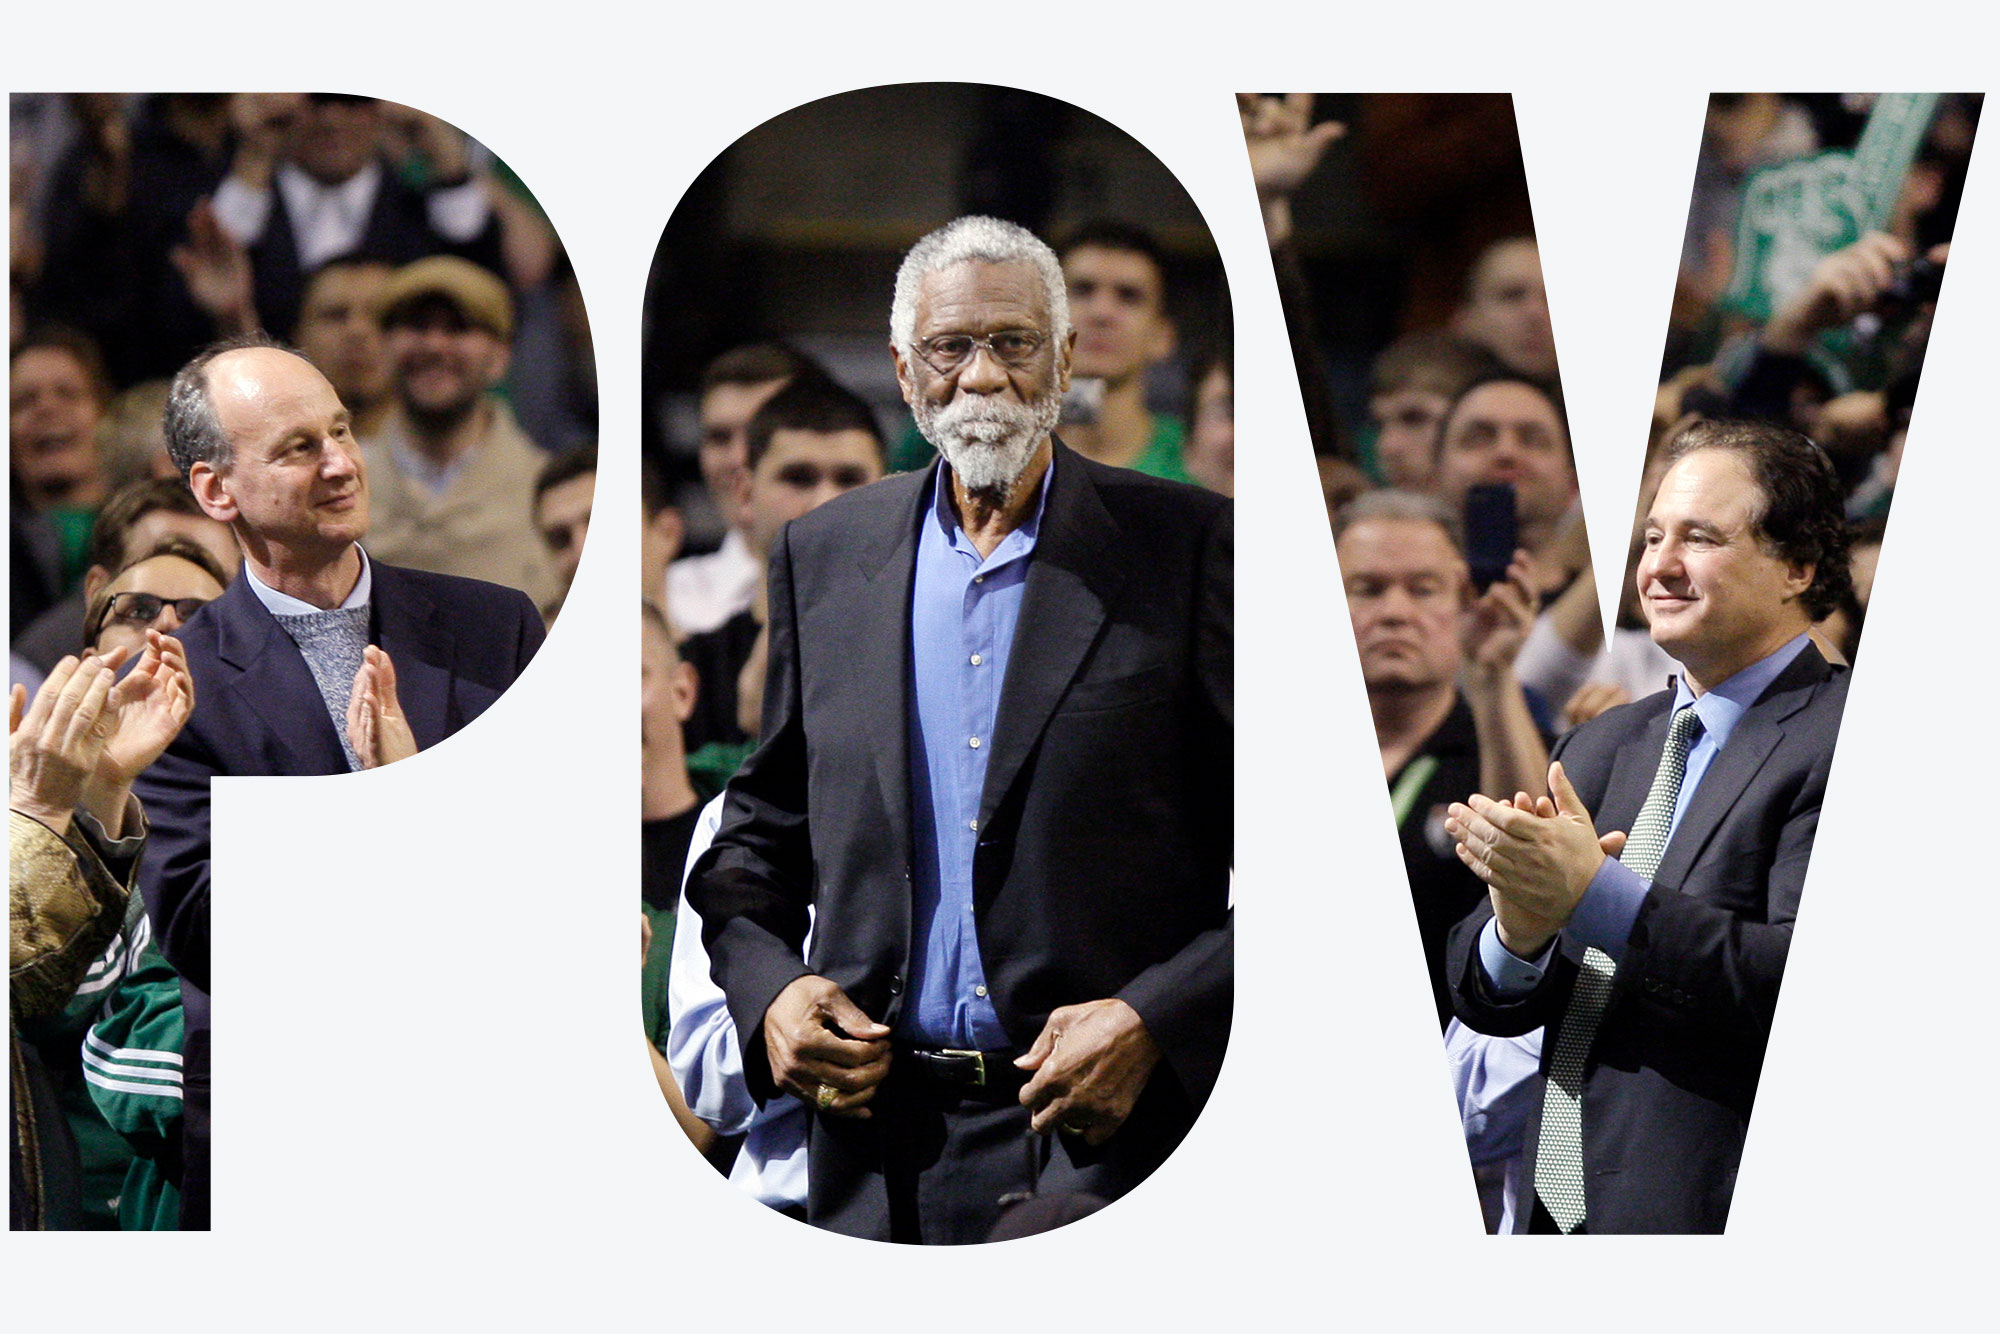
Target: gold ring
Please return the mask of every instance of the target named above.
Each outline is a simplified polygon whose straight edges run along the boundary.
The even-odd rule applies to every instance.
[[[830,1109],[838,1096],[837,1090],[830,1085],[822,1083],[817,1086],[816,1102],[819,1109],[823,1111]]]

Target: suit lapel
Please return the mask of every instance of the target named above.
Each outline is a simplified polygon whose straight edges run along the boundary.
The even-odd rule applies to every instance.
[[[1672,885],[1682,884],[1701,851],[1785,735],[1785,722],[1809,702],[1815,691],[1804,687],[1827,677],[1828,667],[1816,650],[1809,645],[1739,720],[1722,750],[1713,758],[1691,798],[1655,873],[1654,881]]]
[[[985,829],[1038,742],[1053,711],[1098,636],[1108,608],[1128,573],[1117,557],[1118,527],[1086,473],[1083,460],[1057,441],[1053,480],[1024,589],[1023,602],[1000,699],[994,741],[980,804],[980,826]]]
[[[1605,795],[1597,809],[1598,828],[1629,830],[1644,803],[1663,752],[1672,710],[1670,705],[1618,749]]]
[[[873,750],[887,828],[906,865],[914,857],[910,820],[908,708],[910,695],[911,609],[918,527],[926,518],[938,467],[935,463],[921,475],[913,499],[883,507],[883,522],[855,543],[854,555],[860,579],[843,617],[851,627],[852,680],[869,684],[859,697],[867,711],[867,733],[882,740]]]
[[[257,714],[292,758],[280,771],[307,774],[347,772],[348,765],[322,695],[299,649],[251,589],[247,573],[237,578],[214,607],[217,617],[216,655],[230,674],[223,685]]]
[[[420,749],[427,749],[442,740],[451,730],[451,691],[456,655],[456,641],[434,602],[393,567],[374,562],[371,598],[372,639],[389,654],[395,670],[398,698]]]

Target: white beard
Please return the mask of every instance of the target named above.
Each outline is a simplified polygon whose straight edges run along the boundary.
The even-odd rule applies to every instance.
[[[1002,505],[1031,460],[1042,438],[1052,432],[1061,414],[1061,396],[1048,393],[1025,405],[974,395],[958,396],[942,408],[921,397],[912,411],[921,434],[939,450],[969,493]]]

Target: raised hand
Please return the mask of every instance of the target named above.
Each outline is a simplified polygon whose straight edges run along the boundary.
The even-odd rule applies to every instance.
[[[10,731],[10,806],[61,833],[67,831],[74,810],[110,736],[114,720],[106,709],[124,649],[102,657],[65,657],[50,674]],[[22,691],[15,690],[9,718],[20,708]]]
[[[1550,795],[1526,807],[1521,799],[1497,801],[1477,794],[1448,808],[1447,830],[1457,841],[1457,855],[1489,888],[1504,945],[1522,958],[1536,955],[1568,920],[1608,854],[1611,834],[1600,840],[1590,815],[1558,761],[1548,769]]]
[[[1347,132],[1344,124],[1330,121],[1312,125],[1313,94],[1296,93],[1280,96],[1238,94],[1239,112],[1256,188],[1263,209],[1269,243],[1275,246],[1289,239],[1291,231],[1290,197],[1316,168],[1328,146]]]
[[[222,227],[208,198],[199,199],[188,216],[189,243],[173,247],[169,255],[195,305],[213,318],[219,331],[228,336],[253,331],[258,327],[253,290],[252,268],[247,249]]]

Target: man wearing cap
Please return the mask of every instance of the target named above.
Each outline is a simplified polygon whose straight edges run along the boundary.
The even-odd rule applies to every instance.
[[[384,338],[392,375],[394,406],[382,429],[362,446],[373,485],[374,516],[369,549],[391,563],[518,587],[546,612],[560,595],[560,580],[534,521],[535,483],[549,457],[524,434],[507,405],[489,393],[506,374],[513,323],[512,300],[503,282],[492,273],[456,256],[433,256],[406,266],[392,275],[381,297]]]

